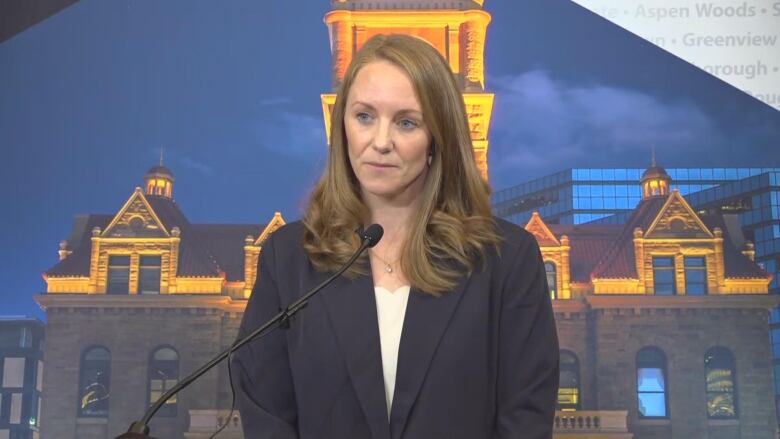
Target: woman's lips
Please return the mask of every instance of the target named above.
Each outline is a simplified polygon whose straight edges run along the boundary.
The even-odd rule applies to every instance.
[[[366,164],[372,167],[382,169],[390,168],[395,167],[395,166],[388,164],[379,163],[373,162],[367,162]]]

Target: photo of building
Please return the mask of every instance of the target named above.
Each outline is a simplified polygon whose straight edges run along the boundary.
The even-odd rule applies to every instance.
[[[780,243],[780,168],[667,168],[653,160],[648,168],[571,168],[493,193],[494,213],[531,231],[541,248],[560,341],[560,382],[554,430],[557,439],[764,439],[778,435],[776,371],[780,372],[780,322],[778,278]],[[17,347],[41,347],[22,333],[5,341],[2,398],[0,402],[0,437],[26,420],[34,437],[64,439],[108,439],[123,433],[160,396],[233,342],[257,277],[265,240],[293,217],[276,213],[249,223],[192,222],[174,195],[198,191],[193,182],[175,178],[177,168],[161,160],[128,185],[115,211],[77,215],[59,245],[56,264],[42,268],[46,289],[33,298],[46,314],[46,341],[41,351],[21,362]],[[332,58],[331,89],[319,96],[327,134],[336,91],[356,50],[371,36],[382,33],[407,33],[426,40],[446,58],[463,93],[476,161],[488,182],[489,136],[495,96],[488,83],[484,62],[487,30],[492,18],[479,0],[456,1],[408,0],[393,2],[334,0],[324,18]],[[222,364],[166,403],[149,424],[153,437],[204,439],[223,426],[219,438],[242,439],[240,413],[232,410],[227,366]],[[87,202],[95,201],[87,186],[80,195]]]

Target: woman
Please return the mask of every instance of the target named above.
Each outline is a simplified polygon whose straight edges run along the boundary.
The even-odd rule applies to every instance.
[[[558,351],[557,338],[541,255],[535,239],[522,228],[491,217],[488,186],[481,179],[474,160],[462,95],[446,62],[428,43],[408,35],[376,36],[365,43],[348,68],[333,110],[330,154],[327,167],[313,193],[303,221],[289,224],[275,232],[264,245],[257,280],[239,331],[245,335],[337,269],[360,246],[356,229],[376,222],[384,228],[384,237],[364,258],[313,299],[285,330],[280,330],[239,350],[234,359],[239,407],[246,438],[449,438],[550,438],[558,380]]]

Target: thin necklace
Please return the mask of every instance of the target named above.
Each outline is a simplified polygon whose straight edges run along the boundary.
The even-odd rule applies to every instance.
[[[376,255],[379,260],[385,264],[384,270],[388,273],[393,273],[394,269],[391,267],[401,259],[399,258],[392,264],[388,263],[385,259],[380,256],[378,252],[372,250],[372,254]]]

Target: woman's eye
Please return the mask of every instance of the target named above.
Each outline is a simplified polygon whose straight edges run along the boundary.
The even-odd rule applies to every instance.
[[[370,115],[369,115],[366,113],[357,113],[356,118],[360,123],[366,123],[370,121],[371,119]]]
[[[405,130],[409,130],[417,127],[418,125],[415,121],[407,119],[404,119],[400,121],[399,120],[398,124],[401,128]]]

